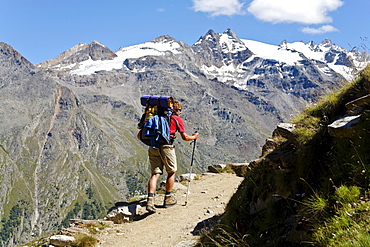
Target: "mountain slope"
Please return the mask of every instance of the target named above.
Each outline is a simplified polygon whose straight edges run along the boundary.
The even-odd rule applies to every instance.
[[[3,75],[1,81],[1,128],[0,132],[1,150],[0,162],[1,166],[1,173],[0,182],[2,186],[0,192],[0,202],[3,221],[7,222],[7,216],[16,209],[21,210],[22,214],[17,214],[17,220],[21,220],[23,224],[13,229],[8,229],[9,225],[3,223],[1,241],[3,245],[11,246],[13,242],[29,240],[31,236],[38,236],[46,231],[53,229],[60,223],[76,201],[86,201],[86,190],[90,187],[96,194],[96,202],[105,204],[110,201],[114,201],[125,196],[128,192],[126,183],[117,173],[106,168],[110,163],[105,158],[110,147],[105,145],[109,137],[101,130],[94,119],[94,115],[82,108],[75,96],[69,89],[60,85],[55,81],[36,68],[8,45],[1,43],[0,61],[2,61],[1,74]]]
[[[275,146],[258,159],[249,165],[254,167],[245,174],[244,180],[230,201],[219,224],[210,235],[204,237],[202,242],[206,245],[231,241],[229,246],[238,243],[244,246],[300,246],[305,243],[316,246],[366,246],[369,242],[369,199],[368,195],[369,183],[369,146],[366,142],[369,138],[369,111],[370,67],[368,66],[358,79],[325,98],[316,106],[303,111],[295,120],[296,128],[291,133],[277,129],[270,143],[275,142]],[[344,116],[357,116],[359,120],[356,124],[349,123],[336,131],[342,134],[333,134],[332,123],[338,120],[343,121]]]

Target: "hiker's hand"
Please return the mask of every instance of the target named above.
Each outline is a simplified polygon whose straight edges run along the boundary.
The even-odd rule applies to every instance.
[[[195,133],[191,135],[196,138],[193,139],[198,139],[199,135],[196,131]]]
[[[140,139],[142,131],[142,129],[140,129],[140,130],[137,134],[137,138]]]

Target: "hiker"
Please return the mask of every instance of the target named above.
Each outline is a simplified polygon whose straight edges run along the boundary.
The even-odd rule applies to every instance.
[[[174,109],[171,118],[170,129],[170,133],[171,145],[162,145],[157,149],[150,147],[148,151],[152,174],[148,182],[148,196],[146,210],[153,213],[157,211],[156,210],[154,204],[154,194],[155,196],[157,181],[165,168],[167,173],[166,186],[166,191],[163,206],[168,207],[176,204],[178,202],[171,193],[173,187],[175,182],[175,174],[177,170],[177,162],[176,158],[175,149],[173,142],[175,138],[175,134],[177,131],[180,133],[182,140],[187,141],[194,140],[198,138],[198,132],[191,135],[186,134],[185,129],[184,122],[180,115],[181,115],[183,106],[181,102],[174,100]]]

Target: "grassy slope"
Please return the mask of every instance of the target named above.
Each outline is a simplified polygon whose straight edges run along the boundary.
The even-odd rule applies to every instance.
[[[212,232],[203,237],[202,245],[211,246],[349,246],[366,246],[370,241],[369,227],[370,219],[369,184],[370,180],[370,146],[368,142],[370,138],[370,108],[365,110],[362,115],[361,122],[357,126],[353,137],[340,139],[331,137],[328,133],[327,126],[338,118],[346,113],[345,103],[370,93],[370,66],[368,66],[356,81],[345,86],[336,93],[326,96],[318,105],[306,110],[296,117],[294,121],[297,125],[296,133],[298,141],[295,152],[295,165],[293,169],[287,170],[273,169],[262,161],[257,164],[254,169],[246,174],[243,182],[227,206],[226,212],[219,223]],[[284,142],[279,146],[284,148]]]

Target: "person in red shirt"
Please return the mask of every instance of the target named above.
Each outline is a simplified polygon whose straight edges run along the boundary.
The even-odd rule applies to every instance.
[[[155,196],[157,181],[165,168],[167,173],[166,186],[166,192],[164,201],[163,206],[168,207],[176,204],[177,202],[174,196],[171,192],[175,182],[175,176],[177,169],[177,163],[174,144],[172,146],[175,135],[178,131],[183,141],[189,141],[197,139],[199,134],[197,133],[190,135],[186,133],[183,119],[179,116],[181,115],[183,106],[181,102],[174,100],[174,109],[173,113],[171,117],[170,130],[170,134],[172,142],[171,145],[162,145],[159,149],[155,149],[150,146],[148,151],[152,174],[148,182],[148,196],[146,210],[153,213],[157,211],[154,205],[154,194]]]

